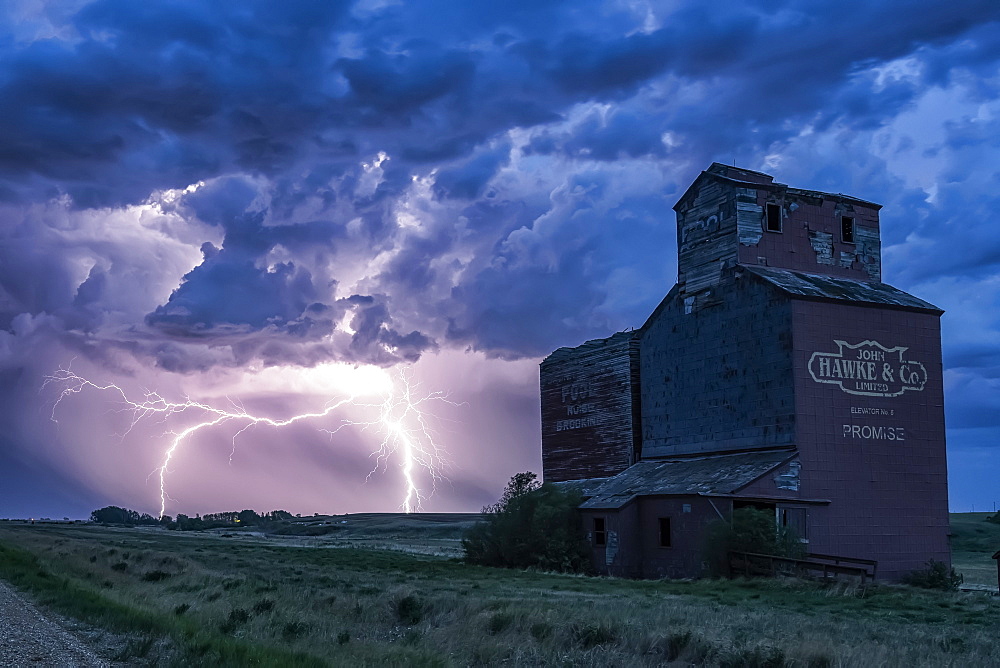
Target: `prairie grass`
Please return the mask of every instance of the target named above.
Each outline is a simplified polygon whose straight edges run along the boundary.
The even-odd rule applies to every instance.
[[[153,665],[394,666],[538,665],[621,666],[684,665],[786,667],[1000,665],[996,631],[1000,618],[1000,599],[983,595],[923,591],[901,586],[860,587],[775,580],[632,581],[475,567],[439,557],[370,549],[290,546],[276,540],[240,541],[215,535],[83,526],[7,525],[0,525],[0,575],[60,612],[131,637],[120,660]]]

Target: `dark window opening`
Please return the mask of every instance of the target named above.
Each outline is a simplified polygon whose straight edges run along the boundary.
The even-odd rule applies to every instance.
[[[605,518],[594,518],[593,531],[593,540],[595,546],[602,546],[606,545],[606,537]]]
[[[807,514],[805,508],[781,508],[779,512],[781,525],[788,528],[801,540],[808,539],[807,530]]]
[[[842,235],[842,241],[846,243],[855,243],[855,220],[853,217],[843,216],[841,217]]]
[[[770,232],[782,232],[781,207],[777,204],[766,204],[766,214],[765,229]]]
[[[661,517],[659,520],[659,547],[671,547],[671,537],[670,518],[666,517]]]

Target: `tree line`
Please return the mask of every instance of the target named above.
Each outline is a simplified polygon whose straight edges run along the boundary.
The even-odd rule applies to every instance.
[[[90,520],[96,523],[129,526],[163,526],[169,529],[180,530],[196,530],[227,527],[250,526],[260,526],[293,519],[293,514],[283,510],[275,510],[261,514],[251,509],[206,514],[202,516],[197,514],[193,517],[179,513],[175,519],[168,515],[158,518],[129,509],[116,506],[108,506],[92,511]]]

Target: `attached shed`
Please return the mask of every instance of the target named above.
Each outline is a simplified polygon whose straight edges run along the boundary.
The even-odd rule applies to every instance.
[[[779,523],[792,525],[805,541],[806,517],[811,510],[829,504],[826,500],[800,498],[797,487],[798,466],[795,452],[777,450],[673,460],[642,461],[620,474],[598,483],[591,481],[580,488],[589,498],[580,506],[592,551],[595,568],[603,574],[625,577],[659,578],[664,577],[684,578],[705,575],[704,540],[707,526],[714,521],[728,518],[734,509],[749,506],[773,510]]]

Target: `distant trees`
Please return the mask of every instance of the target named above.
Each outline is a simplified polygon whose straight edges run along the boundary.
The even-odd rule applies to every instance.
[[[91,522],[109,524],[119,524],[127,526],[144,525],[158,525],[160,521],[149,514],[143,513],[141,514],[136,511],[116,506],[107,506],[102,508],[92,511],[90,518]]]
[[[245,509],[239,512],[233,511],[210,513],[192,518],[182,514],[178,514],[175,528],[179,530],[198,530],[216,528],[240,526],[266,526],[270,524],[293,519],[292,513],[282,510],[274,510],[261,515],[250,509]]]
[[[147,514],[116,506],[108,506],[91,512],[91,522],[107,524],[115,524],[127,526],[148,525],[161,525],[168,528],[186,531],[235,526],[260,526],[292,519],[292,514],[283,510],[274,510],[261,515],[250,509],[207,514],[203,516],[196,515],[194,518],[179,512],[175,520],[166,515],[159,519]]]
[[[536,473],[524,472],[511,477],[500,499],[496,503],[483,508],[484,520],[468,531],[462,542],[466,561],[475,564],[516,568],[534,568],[571,572],[584,572],[590,569],[590,557],[577,508],[582,500],[580,495],[551,484],[538,484]]]

